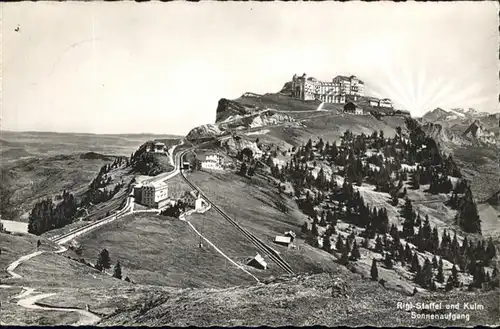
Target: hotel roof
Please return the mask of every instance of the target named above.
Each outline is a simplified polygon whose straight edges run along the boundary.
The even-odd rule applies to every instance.
[[[155,188],[159,188],[168,187],[168,184],[167,183],[163,181],[158,181],[160,182],[151,182],[145,185],[146,186],[151,186]]]

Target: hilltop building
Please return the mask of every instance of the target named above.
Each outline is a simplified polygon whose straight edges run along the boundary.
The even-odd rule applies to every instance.
[[[160,142],[155,142],[154,145],[154,152],[158,153],[162,153],[166,152],[166,145],[164,143]]]
[[[141,201],[143,205],[154,208],[160,208],[168,203],[168,184],[164,182],[153,182],[143,185],[142,188]]]
[[[312,77],[308,77],[305,73],[300,77],[295,74],[292,79],[292,97],[293,97],[303,100],[318,100],[327,103],[345,103],[348,97],[348,96],[352,96],[353,101],[364,95],[364,82],[353,75],[349,77],[343,76],[338,76],[332,79],[332,81],[321,81]]]
[[[367,104],[373,107],[376,107],[393,108],[393,104],[391,100],[387,98],[381,99],[373,97],[364,97],[364,99],[369,103]]]
[[[201,161],[201,168],[206,169],[218,170],[222,170],[223,169],[224,161],[224,157],[218,154],[212,154],[210,155],[206,155]]]
[[[372,107],[385,108],[393,109],[393,102],[387,98],[380,99],[375,97],[368,96],[364,96],[365,87],[364,82],[353,75],[349,76],[338,75],[330,81],[320,81],[313,77],[308,77],[305,73],[301,76],[294,75],[291,84],[291,96],[299,99],[305,101],[315,100],[327,103],[345,104],[349,102],[361,102]]]
[[[146,148],[146,152],[162,153],[166,153],[168,152],[165,144],[161,142],[153,142],[151,141],[147,143]]]

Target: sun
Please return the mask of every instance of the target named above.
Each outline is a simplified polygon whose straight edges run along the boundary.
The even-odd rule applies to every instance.
[[[488,97],[482,96],[483,86],[478,82],[474,82],[473,77],[476,75],[479,68],[473,65],[466,70],[462,70],[446,77],[437,72],[431,72],[420,62],[409,65],[403,65],[399,68],[385,66],[384,69],[379,70],[377,80],[373,88],[368,88],[367,93],[377,97],[386,98],[390,98],[398,108],[409,111],[414,116],[420,116],[428,111],[438,107],[452,108],[453,107],[467,107],[488,100]]]

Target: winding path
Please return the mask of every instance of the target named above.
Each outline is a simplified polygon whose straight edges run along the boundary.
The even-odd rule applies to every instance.
[[[34,288],[26,287],[22,287],[23,291],[19,294],[11,298],[14,299],[18,299],[17,305],[18,305],[27,309],[72,312],[77,312],[80,316],[80,320],[74,325],[94,325],[100,321],[100,317],[88,311],[76,308],[65,308],[39,305],[37,301],[53,296],[57,295],[57,293],[48,293],[34,294],[36,290]],[[23,262],[40,255],[47,251],[37,251],[21,257],[10,264],[7,268],[8,275],[11,275],[11,279],[23,277],[21,275],[14,272],[17,267]],[[53,253],[61,253],[67,250],[64,246],[60,246],[60,249]],[[0,285],[0,288],[19,288],[18,286],[4,285]],[[6,325],[3,321],[1,325]]]

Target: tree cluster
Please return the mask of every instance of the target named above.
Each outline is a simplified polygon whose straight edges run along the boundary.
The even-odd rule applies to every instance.
[[[37,235],[39,235],[50,230],[62,227],[73,222],[74,217],[77,212],[78,204],[75,197],[65,189],[60,197],[61,201],[55,205],[51,198],[47,198],[40,201],[35,204],[29,215],[28,232]]]
[[[173,205],[169,207],[162,210],[160,214],[160,215],[165,216],[176,218],[180,218],[178,217],[186,210],[187,206],[187,204],[181,200],[179,200]]]

